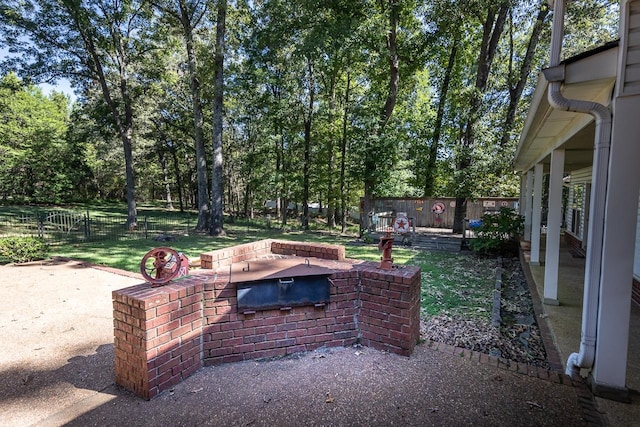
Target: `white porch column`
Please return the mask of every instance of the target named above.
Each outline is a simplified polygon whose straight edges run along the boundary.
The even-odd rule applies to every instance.
[[[522,206],[524,217],[524,240],[531,241],[531,237],[532,209],[533,180],[534,176],[533,171],[529,169],[526,173],[525,193],[523,200],[523,208]]]
[[[531,238],[531,252],[530,265],[540,265],[540,246],[541,222],[542,200],[543,163],[539,163],[534,166],[533,191],[532,220],[531,229],[532,227]]]
[[[612,138],[609,161],[603,240],[600,244],[591,240],[589,244],[595,248],[601,245],[602,254],[597,332],[594,368],[592,372],[592,385],[595,393],[602,396],[622,400],[627,397],[626,378],[632,280],[638,203],[638,193],[640,185],[640,169],[637,164],[640,157],[640,145],[637,140],[640,133],[640,122],[636,113],[640,110],[640,95],[615,98],[614,103],[614,112]]]
[[[551,157],[551,167],[549,181],[549,193],[546,242],[545,263],[544,296],[544,304],[559,305],[558,296],[558,276],[559,258],[560,232],[562,217],[562,191],[565,153],[563,149],[557,149],[552,152]]]
[[[518,207],[518,212],[520,215],[524,215],[524,199],[526,191],[526,175],[525,173],[521,173],[519,179],[520,177],[519,196]]]

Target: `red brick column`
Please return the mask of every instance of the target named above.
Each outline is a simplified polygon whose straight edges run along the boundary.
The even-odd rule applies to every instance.
[[[152,287],[147,283],[119,290],[113,292],[114,323],[115,367],[116,383],[125,388],[146,399],[151,399],[163,390],[167,389],[194,373],[201,367],[203,291],[207,276],[191,276],[160,287]]]
[[[383,270],[378,268],[378,263],[366,263],[358,266],[361,281],[359,327],[361,334],[361,341],[363,345],[406,356],[411,354],[420,336],[420,293],[421,277],[419,267],[402,266],[392,270]]]

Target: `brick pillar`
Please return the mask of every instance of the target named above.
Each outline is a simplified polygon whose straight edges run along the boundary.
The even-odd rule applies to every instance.
[[[150,287],[149,283],[113,291],[115,364],[115,375],[117,384],[148,400],[194,373],[202,366],[202,341],[203,287],[207,276],[191,276],[160,287]]]
[[[360,293],[361,309],[359,320],[359,326],[361,333],[361,341],[363,345],[406,356],[411,354],[420,336],[420,294],[421,276],[419,267],[402,266],[392,270],[380,270],[377,263],[366,263],[359,266],[362,288]]]

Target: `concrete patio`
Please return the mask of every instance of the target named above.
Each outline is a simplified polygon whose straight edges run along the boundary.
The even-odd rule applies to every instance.
[[[559,306],[537,304],[542,311],[538,316],[539,324],[546,323],[558,353],[557,355],[550,354],[550,362],[556,356],[556,363],[561,363],[564,370],[569,354],[579,351],[581,330],[585,259],[573,257],[565,245],[560,249],[558,290]],[[632,402],[628,404],[595,397],[598,410],[611,426],[627,426],[638,425],[640,417],[640,307],[631,301],[631,313],[627,370],[627,386],[630,391]],[[523,266],[529,280],[535,283],[537,295],[533,297],[539,301],[544,289],[544,265],[536,266],[528,264],[529,254],[525,251]],[[539,258],[544,261],[544,251]],[[580,374],[586,376],[586,371]]]

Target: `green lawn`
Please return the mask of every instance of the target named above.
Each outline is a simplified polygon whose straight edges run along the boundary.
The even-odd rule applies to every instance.
[[[454,317],[460,316],[490,319],[493,301],[493,291],[495,283],[495,271],[497,264],[496,259],[479,257],[468,253],[420,252],[410,262],[420,266],[422,271],[422,291],[421,295],[423,316],[428,317],[443,314]]]
[[[355,236],[342,236],[336,233],[291,231],[285,232],[274,230],[241,227],[240,229],[229,226],[225,237],[213,237],[202,234],[198,234],[186,236],[177,236],[176,240],[171,242],[158,242],[151,239],[136,239],[82,243],[57,246],[51,248],[51,256],[58,256],[84,260],[97,264],[102,264],[130,271],[139,271],[139,265],[142,258],[148,251],[157,246],[169,246],[191,258],[198,258],[201,253],[250,242],[269,238],[296,241],[315,242],[344,245],[347,257],[375,261],[380,260],[380,252],[376,245],[352,245],[356,240]],[[413,250],[398,248],[393,251],[394,260],[398,264],[406,264],[416,254]]]
[[[393,253],[394,263],[400,265],[418,265],[422,271],[421,283],[422,293],[422,315],[426,318],[441,314],[490,319],[496,263],[495,259],[478,257],[470,253],[430,252],[399,248],[394,248]],[[202,235],[182,236],[173,242],[163,243],[142,239],[86,243],[53,248],[52,255],[85,260],[97,264],[102,264],[131,271],[139,271],[140,261],[146,252],[157,246],[166,245],[186,254],[189,258],[196,258],[203,252],[267,238],[311,242],[318,242],[344,245],[347,257],[379,262],[381,253],[375,244],[365,245],[354,245],[355,240],[354,236],[341,236],[337,234],[312,232],[282,232],[275,230],[250,229],[243,231],[229,231],[226,237],[213,237]]]
[[[268,227],[265,220],[225,222],[226,237],[212,237],[205,234],[189,233],[175,234],[176,240],[168,243],[153,241],[154,234],[150,234],[149,239],[140,238],[57,245],[51,247],[50,255],[72,258],[131,271],[138,272],[141,259],[152,247],[169,246],[191,258],[198,258],[201,253],[267,238],[344,245],[348,258],[379,261],[381,254],[375,244],[366,245],[358,242],[355,234],[344,235],[325,229],[320,220],[313,223],[312,231],[299,231],[290,226],[288,230]],[[426,317],[442,314],[453,316],[461,315],[486,319],[490,318],[496,263],[495,259],[478,257],[468,253],[428,252],[397,247],[393,249],[394,263],[400,265],[418,265],[422,271],[422,314]],[[127,218],[125,210],[118,206],[106,205],[86,208],[72,207],[75,211],[83,210],[93,217]],[[175,213],[151,206],[142,206],[139,210],[139,217],[147,215],[152,218],[175,216],[183,217],[195,227],[195,215],[191,213]],[[0,212],[25,213],[34,211],[32,207],[0,207]]]

